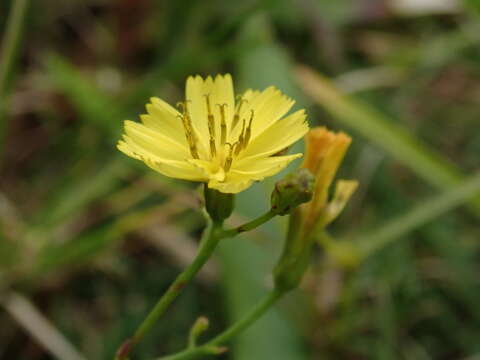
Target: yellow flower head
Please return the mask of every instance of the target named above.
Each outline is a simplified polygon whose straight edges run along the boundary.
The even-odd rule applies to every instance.
[[[289,229],[285,246],[281,257],[274,269],[274,277],[275,287],[283,291],[287,291],[297,287],[308,266],[313,246],[316,241],[321,241],[324,248],[329,253],[344,264],[351,265],[357,259],[348,245],[322,240],[329,237],[324,234],[325,227],[333,221],[341,212],[358,185],[356,180],[337,180],[333,196],[329,199],[330,188],[338,169],[351,142],[351,138],[342,132],[336,133],[328,130],[324,127],[316,127],[308,132],[305,138],[306,146],[306,154],[302,167],[308,169],[310,173],[314,175],[315,181],[312,197],[310,201],[302,204],[293,210],[289,224]]]
[[[357,181],[351,180],[340,180],[336,183],[336,187],[332,199],[328,201],[329,190],[339,167],[351,142],[351,138],[343,132],[337,133],[330,131],[324,127],[316,127],[308,132],[306,136],[306,154],[303,166],[315,175],[315,187],[312,200],[308,203],[303,205],[303,210],[305,213],[306,228],[311,228],[314,226],[325,226],[336,218],[343,209],[346,204],[358,185]]]
[[[207,182],[209,187],[225,193],[237,193],[249,187],[253,182],[275,174],[302,154],[278,156],[280,152],[302,137],[308,130],[305,112],[301,110],[283,118],[295,102],[272,86],[262,91],[248,90],[235,100],[231,75],[227,74],[204,79],[200,76],[188,77],[186,84],[186,100],[178,104],[180,111],[158,98],[151,98],[146,107],[148,114],[141,115],[141,123],[125,120],[125,133],[117,146],[119,150],[129,156],[142,161],[151,168],[166,176],[194,181]]]

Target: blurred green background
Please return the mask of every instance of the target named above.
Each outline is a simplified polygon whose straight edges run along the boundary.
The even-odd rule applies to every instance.
[[[480,162],[480,5],[478,1],[430,0],[312,0],[216,1],[93,0],[45,1],[3,0],[0,4],[0,32],[5,39],[8,15],[15,5],[28,4],[17,54],[0,85],[0,300],[0,359],[111,359],[117,346],[129,336],[178,272],[189,262],[204,224],[200,211],[199,185],[165,178],[115,150],[124,119],[137,120],[150,96],[157,96],[174,103],[182,98],[185,78],[190,74],[232,73],[237,91],[274,85],[298,101],[295,108],[307,107],[310,126],[321,125],[348,132],[354,139],[340,176],[359,180],[361,186],[339,220],[330,228],[330,246],[318,250],[302,286],[233,343],[230,352],[218,358],[239,360],[382,359],[480,359],[480,197],[480,176],[474,174]],[[225,242],[194,284],[190,285],[144,343],[139,347],[131,359],[150,359],[182,349],[190,326],[200,314],[210,318],[211,328],[204,338],[211,337],[248,309],[271,284],[270,271],[280,251],[286,219],[277,219],[250,234]],[[231,224],[238,224],[266,211],[274,179],[267,180],[240,194]],[[298,65],[308,66],[323,76],[306,80],[318,87],[315,95],[298,76]]]

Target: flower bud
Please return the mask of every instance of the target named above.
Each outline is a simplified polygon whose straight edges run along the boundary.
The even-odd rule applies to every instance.
[[[207,317],[202,316],[197,319],[193,325],[190,330],[188,347],[191,348],[196,346],[196,342],[199,336],[203,334],[208,328],[209,326],[209,321]]]
[[[288,212],[287,206],[297,200],[295,207],[303,202],[309,202],[294,209],[290,217],[288,234],[282,254],[274,270],[275,287],[280,291],[288,291],[298,286],[308,266],[314,243],[316,239],[324,230],[341,212],[358,185],[356,181],[340,180],[336,183],[335,192],[329,201],[329,193],[337,171],[350,144],[351,138],[343,133],[334,133],[322,127],[312,129],[306,136],[306,153],[302,169],[295,174],[301,178],[301,171],[309,169],[310,178],[308,188],[309,197],[302,201],[298,201],[300,197],[296,197],[289,190],[296,178],[286,178],[278,183],[272,196],[272,212],[277,205],[277,214],[283,215]],[[355,252],[346,246],[334,244],[329,248],[339,261],[348,266],[352,266],[356,263]]]
[[[218,191],[214,189],[209,188],[206,184],[204,193],[206,210],[214,222],[222,222],[230,216],[233,210],[234,204],[234,195],[230,193],[223,193]]]
[[[315,179],[308,169],[302,168],[288,175],[283,179],[277,182],[271,196],[271,211],[277,215],[285,215],[291,212],[294,208],[303,203],[310,201],[312,197]]]

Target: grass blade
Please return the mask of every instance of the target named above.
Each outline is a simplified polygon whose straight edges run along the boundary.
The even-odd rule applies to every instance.
[[[406,130],[377,110],[367,104],[344,95],[333,86],[329,80],[307,67],[301,66],[297,68],[297,77],[304,91],[334,116],[337,121],[353,129],[375,144],[381,147],[402,163],[410,168],[419,176],[429,183],[441,189],[447,188],[458,183],[462,179],[462,175],[456,167],[442,158],[422,143]]]
[[[448,191],[431,199],[425,200],[402,216],[396,218],[382,227],[370,234],[364,235],[357,239],[359,245],[363,256],[368,256],[395,240],[434,219],[444,213],[451,210],[468,201],[480,193],[480,172],[473,176],[459,185]]]

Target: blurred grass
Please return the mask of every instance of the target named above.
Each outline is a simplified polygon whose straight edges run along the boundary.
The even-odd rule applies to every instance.
[[[18,55],[18,51],[20,47],[25,19],[29,4],[29,0],[21,0],[15,2],[10,8],[8,19],[5,25],[5,30],[2,36],[1,52],[0,59],[0,99],[2,100],[0,104],[0,149],[3,149],[8,118],[6,115],[8,104],[10,83],[13,81],[13,76],[16,71],[15,65]]]
[[[480,288],[477,280],[479,244],[478,218],[454,207],[473,198],[478,181],[470,176],[478,169],[479,61],[478,11],[474,1],[447,12],[397,13],[380,1],[350,3],[345,0],[330,3],[302,0],[294,5],[287,1],[248,1],[244,3],[174,1],[160,3],[124,0],[113,3],[92,1],[32,3],[27,30],[6,114],[9,121],[0,176],[0,289],[21,290],[88,359],[110,358],[115,348],[134,328],[181,267],[164,248],[153,245],[163,240],[143,231],[153,224],[166,229],[163,236],[187,235],[197,238],[203,225],[192,185],[155,175],[114,149],[124,118],[136,119],[150,95],[176,102],[182,95],[184,78],[192,73],[232,72],[238,90],[275,85],[297,101],[296,108],[308,107],[310,125],[325,124],[337,130],[351,130],[354,141],[341,174],[344,178],[359,178],[361,185],[356,200],[331,230],[332,238],[358,240],[362,246],[375,248],[355,272],[342,268],[319,252],[301,293],[296,293],[237,340],[226,358],[239,359],[395,359],[400,358],[431,359],[471,358],[480,354],[478,340]],[[219,283],[204,280],[189,287],[150,339],[139,348],[138,359],[148,359],[183,347],[189,325],[201,314],[211,317],[213,335],[239,315],[269,286],[269,272],[281,247],[284,219],[277,219],[252,235],[227,241],[219,251]],[[50,359],[50,355],[5,314],[0,315],[0,358]],[[265,211],[275,178],[256,185],[238,197],[237,217],[251,218]],[[297,83],[295,64],[304,64],[324,75],[321,107],[311,107],[309,96]],[[12,1],[0,3],[0,25],[3,29]],[[189,201],[177,202],[178,194],[184,194]]]

